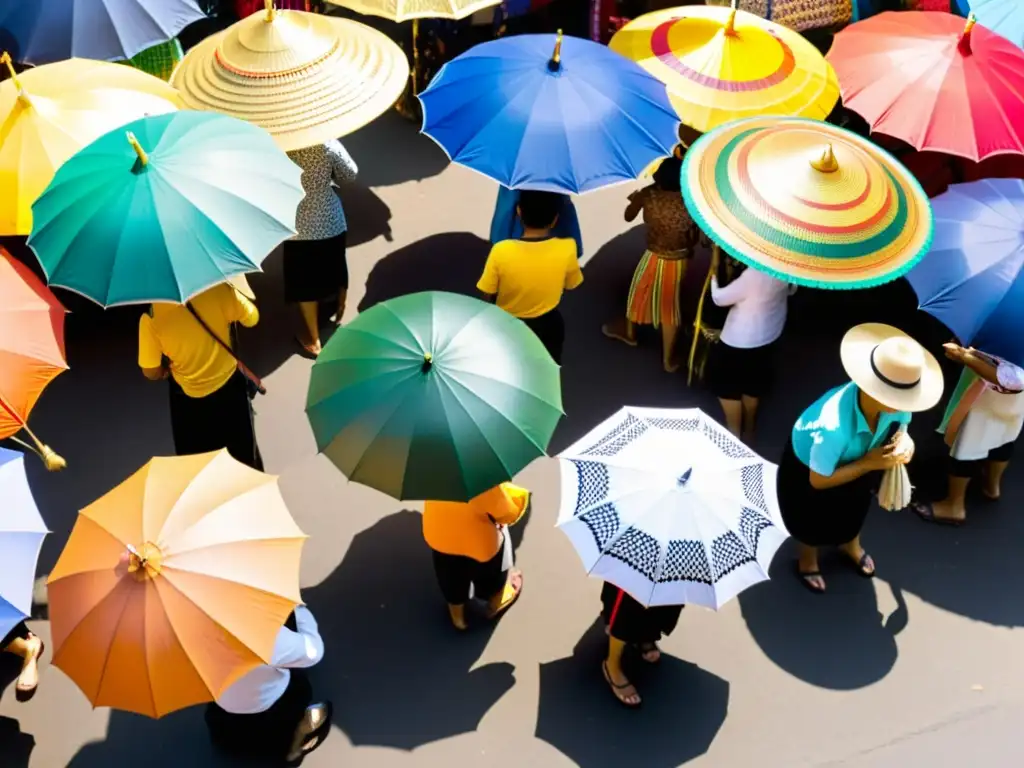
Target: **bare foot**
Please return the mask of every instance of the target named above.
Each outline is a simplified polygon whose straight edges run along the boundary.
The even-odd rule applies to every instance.
[[[861,546],[845,545],[839,548],[843,553],[851,562],[860,575],[869,578],[875,576],[875,565],[873,559]]]
[[[448,606],[450,618],[453,624],[458,630],[463,631],[467,629],[468,625],[465,618],[464,605],[450,605]]]
[[[655,664],[659,662],[661,658],[661,651],[656,642],[641,642],[637,646],[643,660],[648,663]]]
[[[308,357],[317,358],[322,350],[322,346],[319,339],[311,342],[305,341],[302,337],[297,335],[295,338],[296,342],[303,350]]]
[[[630,333],[624,319],[604,324],[601,329],[603,334],[612,339],[620,341],[632,347],[638,346],[635,335]]]
[[[44,642],[37,636],[30,633],[25,640],[26,653],[23,658],[22,668],[16,683],[16,693],[18,698],[23,701],[32,696],[39,685],[39,677],[38,662],[44,650]]]
[[[676,359],[670,359],[668,360],[663,360],[663,364],[664,370],[668,373],[674,373],[678,371],[682,364]]]
[[[522,572],[514,569],[509,571],[507,582],[501,592],[489,601],[489,611],[488,618],[495,619],[512,607],[521,594],[524,582]]]
[[[613,694],[620,703],[630,708],[635,708],[639,707],[642,701],[636,689],[620,670],[615,676],[611,673],[607,661],[602,661],[602,668],[603,675]]]

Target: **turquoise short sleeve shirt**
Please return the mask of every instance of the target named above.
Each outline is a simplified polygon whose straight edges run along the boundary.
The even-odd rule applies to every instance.
[[[803,412],[794,426],[791,434],[793,449],[798,459],[816,474],[829,477],[837,468],[857,460],[885,441],[893,424],[908,425],[912,414],[903,412],[881,414],[873,433],[859,407],[857,386],[851,382],[827,392]]]

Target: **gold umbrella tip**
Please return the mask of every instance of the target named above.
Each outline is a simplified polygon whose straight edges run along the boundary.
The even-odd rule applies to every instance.
[[[264,20],[268,23],[273,22],[276,16],[276,11],[274,3],[274,0],[264,0],[265,6],[266,15]]]
[[[723,31],[725,35],[731,36],[735,35],[735,19],[737,11],[736,7],[731,7]]]
[[[827,173],[832,173],[839,170],[839,165],[834,153],[832,145],[828,144],[820,155],[810,161],[811,167],[820,172]]]
[[[422,372],[426,373],[432,368],[433,364],[433,355],[429,352],[425,352],[423,355],[423,362],[421,368]]]
[[[12,57],[8,51],[4,51],[0,56],[0,64],[6,65],[10,78],[17,89],[20,97],[24,98],[27,96],[24,90],[13,64]]]
[[[60,471],[66,468],[67,465],[66,460],[54,451],[49,446],[43,445],[40,453],[45,467],[48,471],[53,472]]]
[[[560,69],[561,55],[561,50],[563,39],[563,32],[560,28],[556,34],[556,38],[553,55],[548,65],[550,71],[554,72]]]
[[[960,38],[958,45],[959,50],[965,55],[971,53],[971,33],[976,23],[976,17],[972,11],[968,17],[963,31]]]
[[[142,147],[133,132],[127,130],[126,137],[129,143],[135,151],[138,157],[138,163],[139,167],[145,167],[149,161],[148,155]]]

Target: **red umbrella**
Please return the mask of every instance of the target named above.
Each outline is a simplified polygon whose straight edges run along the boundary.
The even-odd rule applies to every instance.
[[[896,137],[918,149],[942,152],[976,161],[999,154],[1024,153],[1024,50],[982,26],[950,14],[931,12],[887,12],[854,24],[837,34],[827,57],[838,75],[844,105],[864,117],[873,131]]]

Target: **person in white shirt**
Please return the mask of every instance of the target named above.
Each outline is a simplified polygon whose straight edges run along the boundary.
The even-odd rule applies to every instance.
[[[315,618],[305,606],[298,606],[280,631],[274,647],[271,664],[253,669],[223,691],[216,702],[207,706],[206,721],[216,745],[229,752],[246,756],[284,759],[289,765],[296,765],[323,741],[330,727],[331,706],[329,702],[313,703],[312,686],[303,670],[318,663],[323,657],[324,647]]]
[[[717,249],[711,286],[711,298],[717,306],[730,308],[721,333],[720,342],[713,347],[708,374],[709,384],[720,402],[725,415],[727,428],[736,436],[744,438],[749,442],[753,441],[759,399],[770,389],[773,380],[775,349],[785,326],[788,298],[796,288],[756,269],[733,265],[742,270],[729,285],[720,285],[719,278],[725,273],[718,262]]]

